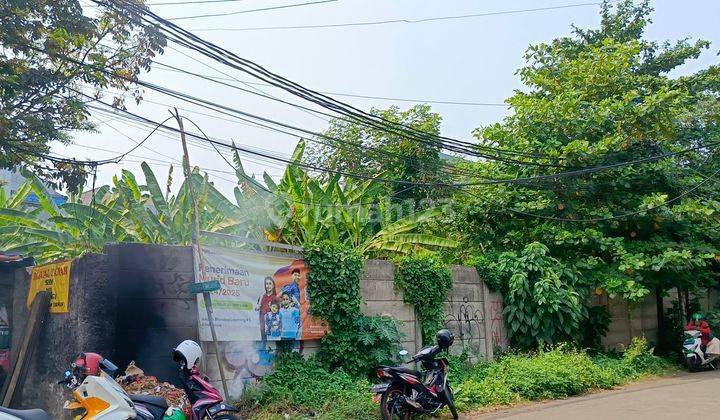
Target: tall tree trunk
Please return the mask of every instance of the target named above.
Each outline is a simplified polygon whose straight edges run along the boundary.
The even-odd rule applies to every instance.
[[[690,303],[689,292],[686,288],[684,297],[685,303],[685,313],[686,317],[685,320],[686,324],[690,319],[691,315]]]

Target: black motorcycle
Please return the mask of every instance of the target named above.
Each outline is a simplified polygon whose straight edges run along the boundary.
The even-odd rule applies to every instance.
[[[414,413],[436,416],[443,407],[447,406],[450,410],[454,420],[458,419],[453,393],[448,378],[448,360],[444,358],[436,358],[441,351],[447,351],[454,339],[449,330],[441,330],[436,334],[437,342],[435,346],[425,348],[413,357],[408,363],[420,363],[425,372],[399,366],[380,366],[377,371],[377,375],[383,382],[374,386],[373,391],[376,395],[375,400],[381,404],[381,413],[384,420],[399,419],[407,420]]]

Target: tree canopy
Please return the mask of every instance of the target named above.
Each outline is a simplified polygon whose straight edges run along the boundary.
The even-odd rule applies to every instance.
[[[443,165],[440,148],[409,139],[401,134],[373,128],[357,122],[344,119],[332,119],[329,127],[318,140],[310,145],[306,160],[314,165],[336,171],[347,172],[369,177],[381,177],[399,181],[408,181],[408,185],[399,183],[387,188],[387,193],[397,200],[411,199],[417,202],[426,198],[435,198],[442,194],[442,190],[435,188],[411,185],[411,183],[433,183],[446,182],[449,178],[448,169]],[[370,113],[390,122],[400,124],[433,136],[439,135],[442,118],[439,114],[432,112],[429,105],[417,105],[404,111],[394,106],[384,110],[372,109]]]
[[[585,291],[597,286],[608,293],[636,301],[654,291],[662,292],[672,287],[690,288],[715,282],[715,257],[718,253],[718,224],[720,218],[716,176],[720,170],[717,162],[720,68],[713,66],[683,77],[670,77],[670,72],[700,55],[710,44],[705,41],[649,42],[642,37],[652,9],[647,2],[624,1],[615,6],[603,4],[601,28],[588,30],[573,28],[573,35],[528,48],[525,58],[528,63],[517,72],[526,87],[507,100],[513,112],[501,122],[477,129],[475,134],[481,144],[527,153],[532,164],[512,165],[483,162],[468,165],[481,178],[538,178],[512,184],[475,187],[458,197],[456,230],[486,270],[500,274],[510,296],[521,296],[534,304],[521,305],[526,314],[509,318],[512,333],[539,326],[528,308],[546,301],[550,284],[556,297]],[[561,307],[572,302],[582,306],[583,300],[562,300],[556,308],[567,320],[583,312]],[[539,342],[553,339],[540,329],[536,337]],[[579,331],[559,331],[571,336]],[[568,171],[572,176],[554,175]],[[546,263],[533,263],[539,257]]]
[[[132,81],[143,70],[148,71],[155,53],[162,52],[165,40],[153,25],[143,25],[140,16],[126,9],[94,7],[94,17],[87,16],[78,0],[4,0],[1,7],[0,26],[0,144],[0,168],[12,168],[18,165],[31,165],[35,173],[48,181],[55,181],[74,190],[84,182],[84,167],[49,158],[51,142],[68,143],[71,130],[93,130],[86,103],[90,97],[102,95],[100,89],[114,88],[122,92],[130,91],[135,100],[141,100],[142,92],[133,86]],[[124,94],[112,99],[115,106],[122,106]],[[129,0],[142,5],[142,0]]]

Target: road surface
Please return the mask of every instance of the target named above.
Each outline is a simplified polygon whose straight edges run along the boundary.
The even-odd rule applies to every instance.
[[[694,419],[713,418],[720,413],[720,370],[681,375],[630,385],[622,389],[563,400],[540,403],[518,408],[512,408],[474,417],[460,417],[468,420],[473,419],[483,420],[490,419],[522,420],[553,419],[567,420],[622,419]]]

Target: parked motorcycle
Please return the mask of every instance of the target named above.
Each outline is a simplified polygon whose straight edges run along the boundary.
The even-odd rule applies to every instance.
[[[453,393],[448,378],[448,359],[435,357],[442,351],[447,351],[454,341],[452,333],[446,329],[442,329],[436,335],[436,345],[424,349],[415,355],[408,363],[421,363],[424,373],[415,370],[399,366],[380,366],[377,371],[377,375],[383,382],[374,386],[372,390],[376,394],[375,401],[380,403],[381,415],[384,420],[399,419],[408,420],[413,413],[417,413],[436,416],[443,407],[447,406],[450,410],[454,419],[458,420],[458,414],[455,406]],[[400,355],[406,355],[407,351],[403,351]]]
[[[185,420],[185,416],[181,410],[169,407],[165,399],[158,396],[128,395],[114,379],[117,373],[118,369],[112,362],[95,353],[83,353],[71,364],[71,370],[65,371],[65,378],[58,384],[65,384],[72,393],[75,401],[66,401],[64,408],[70,410],[82,410],[81,414],[74,419],[123,420],[131,419],[148,420]]]
[[[42,409],[31,409],[19,410],[2,407],[0,407],[0,419],[7,420],[52,420],[50,416]]]
[[[202,357],[202,351],[199,344],[191,340],[185,340],[173,350],[173,360],[180,366],[180,377],[183,387],[192,406],[192,420],[235,420],[239,418],[233,413],[238,413],[239,409],[224,402],[222,395],[209,383],[208,379],[200,373],[199,364]]]
[[[685,359],[685,366],[692,372],[696,372],[705,367],[709,366],[714,369],[715,367],[715,363],[718,359],[717,356],[708,357],[702,348],[701,343],[701,332],[696,330],[690,330],[684,332],[683,352]]]

